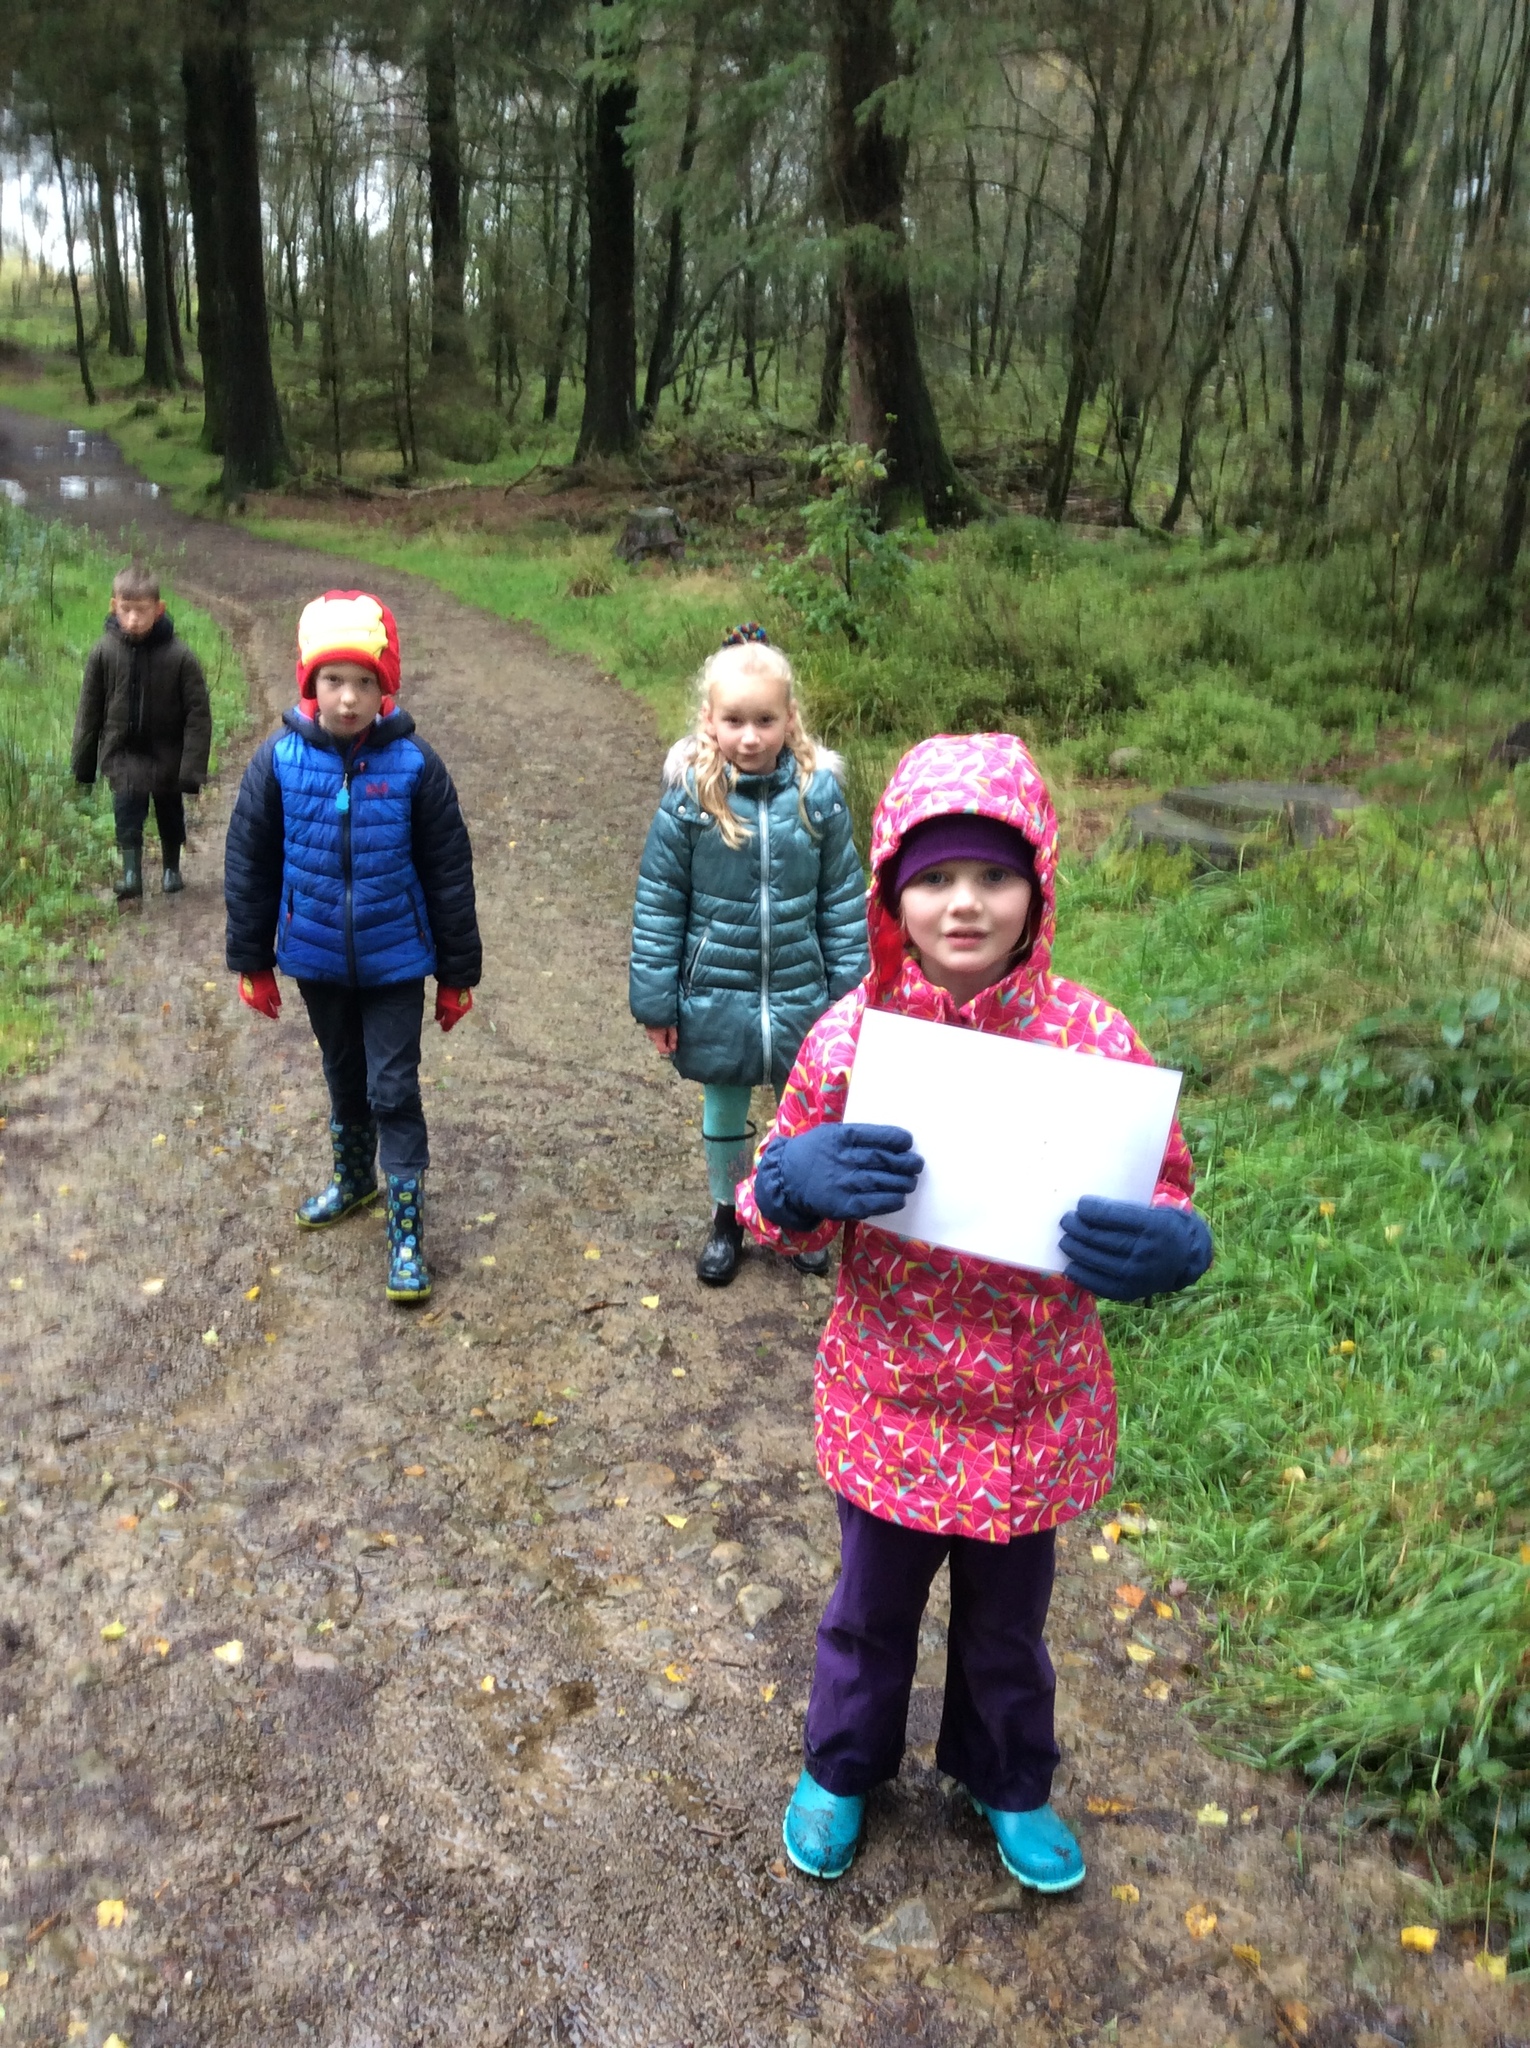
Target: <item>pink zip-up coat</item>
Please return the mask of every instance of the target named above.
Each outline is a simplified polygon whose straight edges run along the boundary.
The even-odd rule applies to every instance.
[[[878,1517],[910,1528],[999,1542],[1058,1524],[1089,1510],[1110,1487],[1116,1441],[1116,1406],[1111,1365],[1092,1295],[1074,1283],[894,1236],[872,1223],[846,1224],[837,1294],[815,1361],[815,1427],[818,1467],[831,1489]],[[964,1006],[926,980],[874,883],[867,899],[872,966],[864,982],[824,1013],[805,1039],[765,1144],[842,1118],[861,1020],[868,1006],[968,1029],[1029,1039],[1091,1055],[1153,1063],[1128,1021],[1099,996],[1051,972],[1058,826],[1045,783],[1023,744],[1008,734],[927,739],[904,757],[877,806],[870,853],[877,878],[909,830],[927,820],[955,812],[976,812],[1020,829],[1034,849],[1042,912],[1028,959]],[[806,1233],[785,1232],[759,1215],[752,1178],[738,1189],[739,1215],[757,1240],[790,1253],[826,1246],[841,1226],[827,1221]],[[1178,1124],[1174,1125],[1153,1200],[1185,1209],[1192,1207],[1193,1166]]]

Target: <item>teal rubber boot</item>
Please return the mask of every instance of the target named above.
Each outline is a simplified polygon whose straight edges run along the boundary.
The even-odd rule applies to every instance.
[[[115,886],[115,895],[118,901],[141,899],[143,894],[142,863],[142,844],[135,846],[125,846],[121,849],[123,862],[123,876]]]
[[[377,1130],[374,1123],[347,1125],[331,1119],[329,1126],[333,1152],[333,1174],[328,1186],[299,1205],[295,1219],[301,1228],[326,1229],[350,1213],[375,1201],[379,1192],[376,1171]]]
[[[862,1828],[865,1797],[836,1795],[821,1787],[805,1769],[799,1778],[783,1821],[783,1842],[791,1862],[806,1875],[831,1881],[843,1875],[853,1862]]]
[[[993,1829],[1001,1860],[1007,1872],[1021,1884],[1042,1894],[1055,1894],[1071,1890],[1081,1884],[1087,1872],[1079,1843],[1049,1804],[1029,1811],[1007,1811],[990,1808],[974,1797],[971,1802]]]
[[[409,1305],[426,1301],[431,1293],[431,1282],[422,1251],[423,1193],[421,1176],[399,1176],[387,1175],[387,1222],[390,1257],[386,1290],[387,1300]]]

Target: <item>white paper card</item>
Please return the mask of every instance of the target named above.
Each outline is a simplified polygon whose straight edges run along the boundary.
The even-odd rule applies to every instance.
[[[926,1166],[912,1197],[899,1212],[872,1220],[895,1234],[1041,1272],[1061,1272],[1060,1219],[1086,1195],[1146,1203],[1152,1198],[1170,1133],[1182,1077],[1175,1071],[869,1010],[863,1017],[844,1121],[898,1125],[909,1130]]]

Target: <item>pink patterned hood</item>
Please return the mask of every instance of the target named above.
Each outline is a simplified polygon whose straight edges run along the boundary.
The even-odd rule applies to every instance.
[[[1090,1509],[1110,1487],[1116,1438],[1114,1378],[1092,1296],[1063,1278],[1029,1272],[897,1237],[873,1224],[846,1226],[837,1296],[819,1347],[815,1377],[815,1431],[819,1468],[831,1488],[877,1516],[906,1526],[997,1541],[1060,1523]],[[1097,995],[1051,973],[1058,824],[1045,783],[1023,744],[1010,735],[932,737],[903,757],[876,809],[870,850],[875,878],[913,826],[946,814],[975,811],[1020,829],[1034,848],[1042,913],[1027,959],[964,1007],[926,980],[875,885],[867,898],[872,968],[861,985],[826,1011],[805,1040],[766,1143],[842,1117],[862,1017],[868,1005],[955,1026],[1036,1040],[1085,1054],[1152,1062],[1127,1020]],[[752,1179],[739,1187],[740,1217],[759,1240],[781,1251],[812,1249],[831,1241],[839,1226],[825,1222],[810,1233],[786,1233],[759,1216]],[[1194,1188],[1190,1157],[1175,1125],[1153,1199],[1188,1209]]]

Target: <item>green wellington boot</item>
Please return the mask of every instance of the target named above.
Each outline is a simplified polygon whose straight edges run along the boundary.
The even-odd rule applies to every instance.
[[[422,1303],[431,1296],[431,1282],[422,1251],[423,1194],[422,1177],[387,1175],[387,1223],[390,1255],[386,1291],[387,1300],[404,1304]]]
[[[142,899],[143,891],[142,866],[142,845],[122,847],[123,869],[122,879],[115,885],[115,895],[118,901]]]
[[[333,1175],[327,1187],[301,1203],[294,1218],[301,1228],[316,1229],[328,1227],[359,1208],[374,1202],[379,1191],[376,1173],[377,1130],[374,1123],[344,1124],[331,1119],[329,1126],[333,1151]]]

